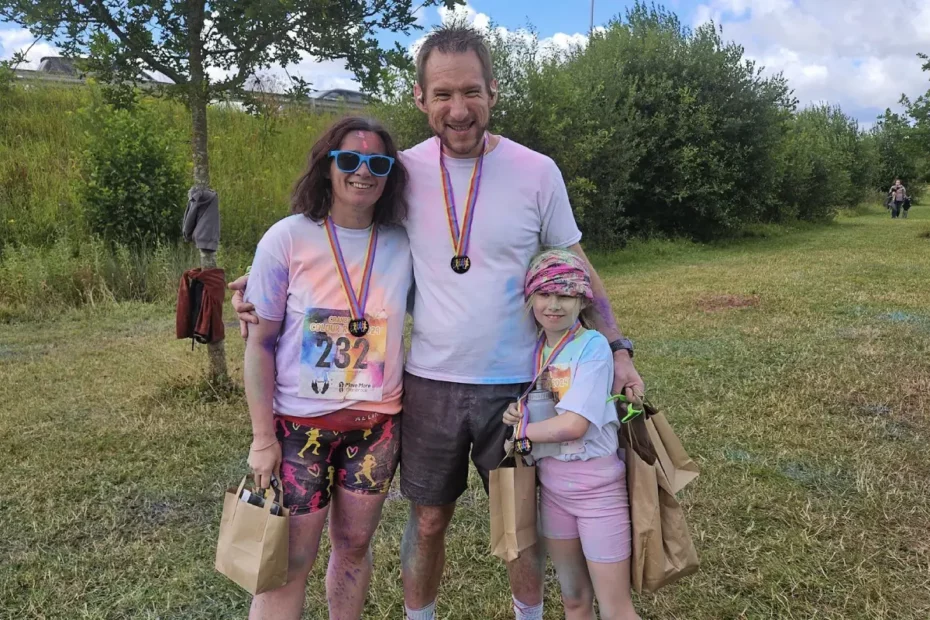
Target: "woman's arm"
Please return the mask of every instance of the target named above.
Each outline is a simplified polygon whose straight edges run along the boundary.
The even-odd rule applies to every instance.
[[[244,379],[246,396],[252,423],[253,437],[249,457],[249,463],[255,475],[257,484],[262,488],[267,488],[270,484],[270,476],[279,468],[281,459],[280,447],[276,439],[273,415],[273,401],[275,382],[275,354],[278,336],[282,322],[263,319],[256,324],[249,324],[249,337],[246,344],[244,364]]]
[[[559,443],[578,440],[584,436],[590,426],[590,422],[582,416],[573,412],[565,411],[557,416],[541,422],[529,423],[526,428],[526,437],[535,443]]]

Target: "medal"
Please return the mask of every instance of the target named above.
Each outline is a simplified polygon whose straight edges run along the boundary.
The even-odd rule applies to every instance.
[[[348,329],[351,334],[356,337],[361,337],[367,334],[370,327],[369,323],[365,318],[351,320],[349,323]]]
[[[471,264],[470,258],[467,256],[454,256],[451,261],[451,267],[454,272],[459,274],[463,274],[467,272],[470,268]]]
[[[368,332],[371,326],[365,316],[365,312],[375,257],[378,234],[376,225],[372,225],[362,274],[362,281],[357,295],[352,285],[348,270],[339,242],[335,226],[331,217],[327,217],[324,222],[333,257],[349,307],[352,317],[348,325],[348,331],[355,337],[364,337]]]
[[[461,229],[459,227],[454,194],[450,175],[445,163],[441,143],[440,147],[440,159],[441,179],[452,245],[454,253],[451,263],[452,270],[458,274],[465,274],[471,268],[471,261],[467,253],[483,167],[483,160],[489,146],[489,137],[485,133],[484,140],[484,148],[474,166],[469,186],[469,191],[466,200],[463,223]]]

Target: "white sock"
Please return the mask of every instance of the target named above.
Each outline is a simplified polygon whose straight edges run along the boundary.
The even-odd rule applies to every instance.
[[[405,606],[406,620],[435,620],[435,612],[436,602],[434,601],[427,606],[418,610],[413,610]],[[541,615],[539,620],[542,620]]]
[[[522,603],[512,596],[513,602],[513,607],[516,620],[543,620],[543,603],[533,606],[529,606]]]

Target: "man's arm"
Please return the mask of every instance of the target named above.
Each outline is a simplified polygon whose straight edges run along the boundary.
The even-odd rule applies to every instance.
[[[610,341],[622,338],[623,334],[616,322],[604,284],[586,256],[580,244],[574,244],[567,249],[584,260],[589,270],[594,298],[592,305],[596,329]],[[637,403],[641,403],[645,388],[642,379],[634,366],[629,354],[626,350],[621,350],[614,353],[614,374],[613,393],[622,393],[630,399]]]

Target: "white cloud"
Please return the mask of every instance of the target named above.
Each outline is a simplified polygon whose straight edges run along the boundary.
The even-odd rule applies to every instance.
[[[414,15],[416,19],[416,23],[421,27],[426,27],[429,22],[425,7],[426,6],[421,5],[414,11]]]
[[[438,12],[441,23],[446,24],[456,21],[465,21],[468,23],[473,23],[479,14],[467,1],[464,5],[457,5],[450,9],[443,6],[438,8]],[[486,14],[481,14],[484,22],[487,22],[488,18]]]
[[[457,5],[451,10],[440,6],[437,11],[441,23],[447,24],[457,21],[463,21],[481,31],[487,33],[491,28],[491,16],[478,12],[466,1],[464,5]],[[539,40],[540,52],[544,54],[556,52],[564,52],[574,47],[587,45],[588,38],[586,34],[579,33],[569,34],[560,32]],[[497,25],[495,31],[503,35],[513,35],[531,37],[530,33],[523,29],[511,30]],[[415,57],[426,36],[426,34],[417,39],[409,48],[411,55]],[[603,31],[604,27],[597,27],[596,30]]]
[[[9,60],[16,52],[24,52],[29,49],[25,62],[20,65],[20,69],[37,69],[41,58],[47,56],[61,55],[57,48],[43,41],[33,44],[35,38],[27,29],[11,29],[9,30],[0,30],[0,60]]]
[[[302,53],[302,61],[284,68],[280,67],[273,67],[259,72],[261,75],[273,75],[283,84],[290,86],[290,81],[286,75],[298,76],[311,83],[311,87],[315,90],[345,89],[352,90],[358,90],[361,86],[356,80],[354,74],[349,70],[344,61],[338,60],[330,60],[322,61]]]
[[[918,51],[930,52],[930,0],[890,0],[880,3],[870,0],[707,0],[694,11],[695,26],[712,21],[718,25],[723,24],[723,37],[743,45],[748,56],[764,66],[769,73],[784,72],[802,105],[817,102],[837,103],[867,123],[874,118],[875,110],[896,109],[901,93],[914,97],[927,91],[929,74],[921,71],[921,61],[915,56]]]

